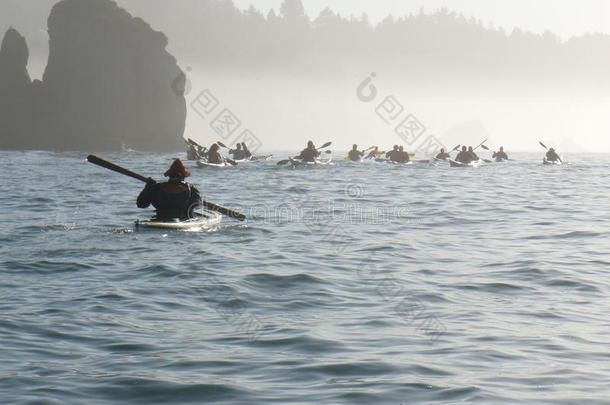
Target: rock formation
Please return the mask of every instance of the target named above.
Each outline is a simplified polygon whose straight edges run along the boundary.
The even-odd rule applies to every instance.
[[[30,102],[25,105],[14,104],[16,111],[14,117],[24,128],[28,128],[29,135],[17,139],[0,124],[0,149],[47,149],[101,151],[118,151],[125,145],[136,150],[165,152],[181,150],[183,146],[182,136],[186,117],[186,106],[182,89],[184,74],[177,66],[175,58],[166,52],[167,39],[164,34],[155,31],[141,19],[133,17],[110,0],[62,0],[54,6],[48,20],[49,44],[49,58],[42,82],[30,84],[25,67],[27,63],[27,47],[23,38],[17,33],[9,30],[5,37],[7,51],[0,53],[0,86],[9,83],[15,94],[24,94]],[[10,66],[10,73],[4,73],[4,65]],[[0,100],[6,97],[2,90]]]

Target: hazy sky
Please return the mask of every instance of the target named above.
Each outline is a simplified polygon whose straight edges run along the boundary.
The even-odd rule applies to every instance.
[[[423,5],[427,13],[443,7],[463,13],[467,17],[471,16],[504,28],[509,32],[516,26],[535,32],[541,32],[547,29],[552,31],[564,38],[589,32],[603,32],[610,33],[610,4],[603,0],[574,0],[570,1],[560,0],[431,0],[425,1],[419,0],[303,0],[308,15],[316,17],[323,8],[328,7],[346,16],[354,15],[358,16],[365,11],[372,22],[377,22],[389,14],[397,16],[417,12]],[[266,11],[272,7],[278,9],[283,0],[233,0],[239,8],[246,8],[251,4]]]

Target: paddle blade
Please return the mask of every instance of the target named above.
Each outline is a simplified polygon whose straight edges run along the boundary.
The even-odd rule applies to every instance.
[[[320,147],[317,149],[322,149],[327,147],[331,145],[333,143],[330,141],[324,144]]]
[[[489,151],[490,149],[485,145],[481,145],[482,148]]]
[[[225,144],[219,141],[215,143],[219,144],[218,145],[224,148],[228,148]]]
[[[286,160],[281,160],[278,162],[277,163],[278,166],[284,165],[290,162],[290,160],[288,159],[284,159]]]
[[[539,140],[539,144],[544,148],[548,150],[548,148],[545,144],[540,141]]]
[[[225,161],[229,163],[234,166],[237,166],[238,164],[237,162],[231,159],[227,158],[225,158]]]
[[[454,147],[452,151],[456,151],[461,148],[459,147],[462,146],[458,144],[455,148]]]

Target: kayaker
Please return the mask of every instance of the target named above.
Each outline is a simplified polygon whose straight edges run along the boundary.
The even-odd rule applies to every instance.
[[[400,153],[398,145],[394,145],[392,150],[386,153],[385,157],[391,161],[396,162],[398,162],[400,159]]]
[[[230,149],[228,153],[233,156],[233,159],[236,160],[241,160],[245,158],[245,154],[243,150],[242,151],[242,146],[239,142],[236,146],[236,149]]]
[[[546,156],[546,160],[551,162],[560,161],[561,161],[561,158],[560,157],[554,149],[555,148],[551,148],[547,151]]]
[[[468,153],[469,153],[471,157],[471,161],[475,161],[479,160],[479,158],[474,151],[472,146],[471,145],[468,149]]]
[[[445,152],[445,149],[443,148],[441,148],[440,152],[436,155],[435,159],[440,160],[445,160],[449,158],[450,158],[450,154]]]
[[[316,158],[320,155],[320,152],[316,149],[314,144],[312,141],[308,141],[307,148],[303,150],[297,158],[302,160],[304,162],[315,162]]]
[[[357,144],[354,144],[352,150],[351,149],[348,153],[348,156],[351,161],[360,161],[361,158],[364,154],[364,152],[358,150],[357,148]]]
[[[195,146],[191,144],[189,144],[187,151],[187,160],[197,160],[200,158],[199,153]]]
[[[209,148],[208,155],[208,160],[207,158],[208,163],[216,164],[220,164],[224,162],[223,158],[222,157],[218,151],[219,150],[219,146],[218,144],[214,144]]]
[[[169,182],[159,183],[148,177],[145,187],[137,198],[137,204],[138,208],[147,208],[152,204],[156,211],[155,219],[162,221],[166,221],[174,219],[184,220],[193,217],[193,209],[200,204],[201,198],[198,190],[190,184],[184,182],[184,178],[189,177],[190,173],[185,167],[183,163],[180,159],[176,159],[164,175],[169,178]]]
[[[245,142],[242,142],[241,144],[244,155],[244,158],[248,159],[253,156],[252,155],[247,146]]]
[[[496,159],[496,161],[507,160],[509,159],[507,154],[504,151],[503,146],[501,146],[499,150],[500,151],[494,152],[492,158]]]
[[[410,160],[409,154],[405,151],[404,150],[403,146],[401,145],[399,148],[399,163],[408,163]]]
[[[458,154],[455,159],[456,161],[461,163],[468,164],[472,162],[472,156],[468,151],[466,146],[463,146],[461,151]]]

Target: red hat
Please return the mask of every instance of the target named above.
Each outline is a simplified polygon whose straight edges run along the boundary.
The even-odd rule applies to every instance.
[[[183,178],[188,177],[190,176],[190,172],[186,169],[183,163],[180,159],[176,159],[171,166],[165,173],[164,175],[167,176],[181,177]]]

